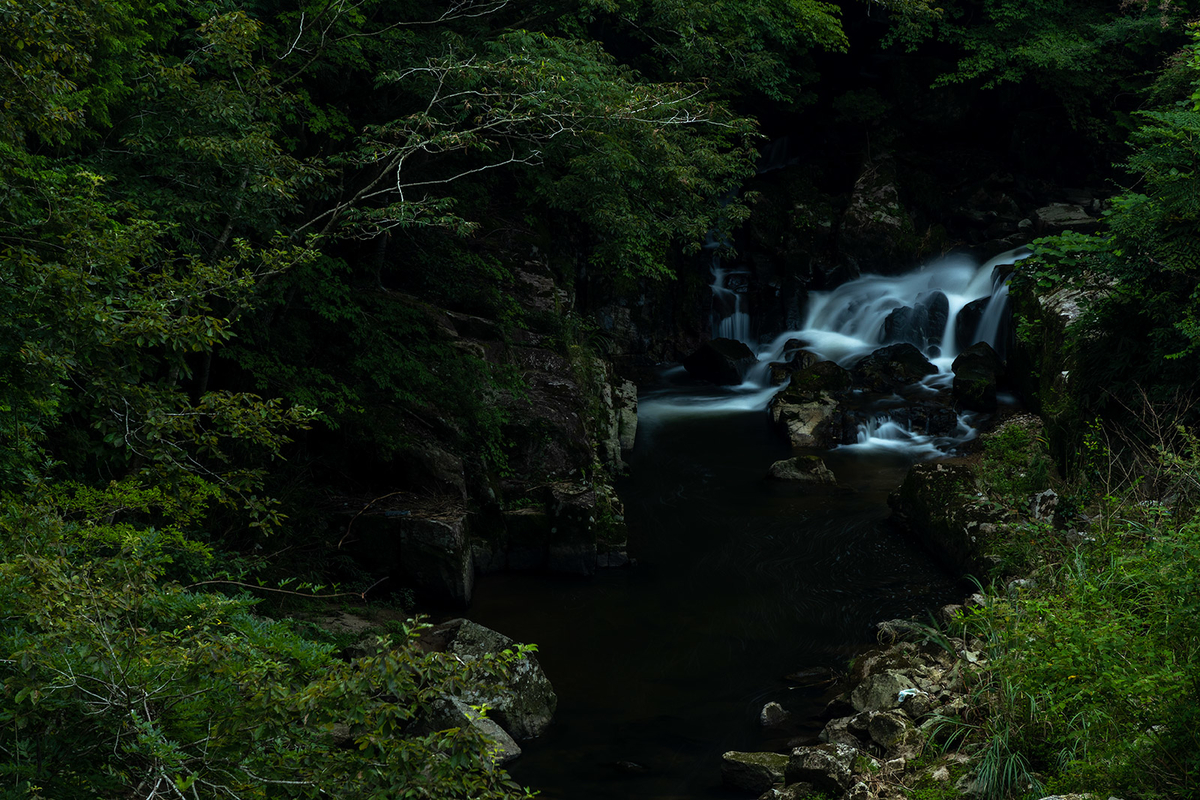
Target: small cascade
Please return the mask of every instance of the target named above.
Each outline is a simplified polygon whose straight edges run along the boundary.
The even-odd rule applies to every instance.
[[[711,270],[713,278],[711,287],[713,296],[712,317],[712,330],[714,338],[729,338],[751,345],[750,316],[745,309],[744,289],[749,273],[743,270],[727,270],[723,266],[718,252],[713,252]]]
[[[882,346],[906,342],[918,348],[938,370],[902,393],[855,406],[852,413],[859,422],[856,442],[839,445],[843,449],[898,453],[916,459],[930,458],[950,451],[975,436],[976,412],[955,413],[937,398],[949,391],[953,378],[951,367],[958,354],[977,341],[985,341],[1004,357],[1010,266],[1030,253],[1021,247],[980,265],[966,256],[952,256],[900,276],[866,275],[827,292],[810,292],[805,320],[800,329],[783,332],[761,347],[751,340],[751,321],[740,296],[748,273],[724,268],[715,252],[712,260],[713,336],[736,339],[755,348],[759,360],[741,385],[696,391],[681,368],[672,373],[664,390],[645,396],[638,415],[651,417],[740,412],[765,408],[781,387],[770,385],[771,362],[787,361],[798,347],[849,369]]]

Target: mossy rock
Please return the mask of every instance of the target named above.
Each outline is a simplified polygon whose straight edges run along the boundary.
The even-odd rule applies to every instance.
[[[849,389],[852,382],[850,372],[832,361],[821,361],[806,367],[792,374],[791,384],[778,395],[782,402],[793,404],[800,404],[814,402],[823,394],[838,392]]]
[[[994,516],[987,508],[974,500],[976,475],[968,465],[931,462],[914,465],[907,474],[899,492],[899,509],[906,526],[946,568],[960,575],[986,576],[994,564],[988,556],[996,549],[999,538]]]

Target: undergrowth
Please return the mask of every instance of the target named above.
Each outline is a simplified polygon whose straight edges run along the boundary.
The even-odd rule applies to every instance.
[[[986,587],[986,603],[963,616],[966,633],[979,638],[988,661],[973,689],[973,705],[984,712],[971,718],[943,720],[934,738],[947,746],[967,746],[975,751],[975,789],[988,800],[1077,792],[1151,800],[1197,796],[1200,784],[1200,506],[1191,490],[1200,475],[1200,449],[1193,434],[1179,429],[1144,449],[1111,447],[1120,437],[1106,436],[1097,426],[1087,440],[1083,456],[1091,462],[1068,488],[1085,513],[1066,530],[1048,524],[1017,526],[1016,536],[1030,538],[1026,560],[1035,580]],[[1037,450],[1022,433],[1004,433],[992,440],[981,474],[995,497],[1019,505],[1023,495],[1045,485],[1050,464],[1027,457]],[[1103,465],[1151,456],[1143,464]]]

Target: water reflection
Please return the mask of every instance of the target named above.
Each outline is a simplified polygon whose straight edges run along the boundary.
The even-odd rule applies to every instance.
[[[825,455],[839,486],[808,492],[764,479],[768,466],[791,452],[769,428],[766,413],[725,408],[721,413],[686,413],[686,404],[674,402],[669,382],[641,404],[639,437],[628,478],[620,487],[626,506],[634,568],[604,571],[588,580],[529,575],[491,576],[479,582],[472,617],[519,640],[539,643],[542,664],[560,696],[557,720],[542,739],[527,744],[523,758],[511,766],[515,777],[553,799],[727,797],[719,785],[720,754],[727,750],[782,749],[788,737],[817,733],[820,690],[792,688],[782,677],[805,666],[841,667],[850,655],[872,641],[874,621],[922,612],[954,598],[953,585],[914,544],[885,526],[887,493],[897,486],[910,459],[906,454],[841,450]],[[774,734],[762,731],[756,715],[767,700],[776,700],[793,712],[794,726]]]

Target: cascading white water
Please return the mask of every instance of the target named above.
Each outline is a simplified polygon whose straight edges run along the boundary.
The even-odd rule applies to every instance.
[[[731,278],[749,275],[744,271],[726,270],[722,265],[719,253],[714,252],[711,267],[713,278],[711,287],[713,295],[712,330],[714,338],[728,338],[750,344],[750,315],[745,311],[743,295],[729,286]]]
[[[638,413],[647,416],[730,412],[764,408],[779,388],[769,385],[769,363],[783,360],[788,342],[796,339],[820,358],[849,367],[881,346],[913,338],[939,370],[914,389],[914,393],[932,395],[949,387],[952,362],[964,348],[981,340],[1003,353],[1002,326],[1007,308],[1007,271],[996,268],[1015,263],[1030,252],[1020,247],[979,265],[965,256],[952,256],[901,276],[866,275],[826,292],[811,292],[805,322],[800,329],[783,332],[757,351],[758,362],[740,386],[716,388],[711,393],[682,395],[671,392],[645,398]],[[940,439],[913,431],[882,413],[861,424],[857,443],[842,447],[902,452],[914,458],[934,457],[946,447],[974,438],[975,413],[960,414],[955,434]],[[724,271],[715,255],[712,263],[714,303],[713,337],[733,338],[750,344],[750,318],[742,309],[739,294],[726,286],[732,271]],[[967,304],[990,297],[972,336],[964,330],[966,341],[958,341],[957,318]],[[924,332],[914,338],[911,329],[896,331],[895,316],[889,332],[887,318],[899,309],[908,309]]]

